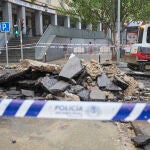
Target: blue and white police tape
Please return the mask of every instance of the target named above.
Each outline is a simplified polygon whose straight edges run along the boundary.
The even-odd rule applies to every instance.
[[[5,100],[0,100],[0,116],[15,117],[29,117],[44,118],[65,119],[71,119],[92,120],[96,120],[117,121],[133,121],[137,120],[146,121],[150,121],[150,104],[142,103],[117,103],[95,102],[78,102],[56,101],[47,101],[23,100],[3,99]]]

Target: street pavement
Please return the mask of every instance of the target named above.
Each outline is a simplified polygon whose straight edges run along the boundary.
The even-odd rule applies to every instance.
[[[21,119],[22,118],[0,118],[0,149],[7,150],[35,150],[33,149],[40,150],[124,150],[124,147],[120,139],[120,132],[115,124],[111,122],[90,121],[68,120],[53,120],[25,118]]]

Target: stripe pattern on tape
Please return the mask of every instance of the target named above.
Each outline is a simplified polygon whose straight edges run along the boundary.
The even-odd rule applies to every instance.
[[[150,104],[140,103],[117,103],[95,102],[78,102],[56,101],[47,101],[21,100],[3,99],[5,100],[0,100],[0,116],[17,117],[28,117],[45,118],[66,119],[71,119],[92,120],[96,120],[117,121],[133,121],[138,120],[149,121],[150,119]]]

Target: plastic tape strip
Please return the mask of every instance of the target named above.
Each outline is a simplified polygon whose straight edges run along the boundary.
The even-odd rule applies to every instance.
[[[71,119],[92,120],[96,120],[117,121],[133,121],[137,120],[148,121],[150,120],[150,104],[140,103],[117,103],[95,102],[78,102],[56,101],[49,101],[21,100],[3,99],[5,100],[0,100],[0,116],[17,117],[28,117],[45,118],[66,119]]]

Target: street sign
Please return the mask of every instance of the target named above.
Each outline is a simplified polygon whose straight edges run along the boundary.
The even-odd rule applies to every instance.
[[[10,23],[8,22],[1,22],[0,25],[0,31],[3,32],[10,32]]]

